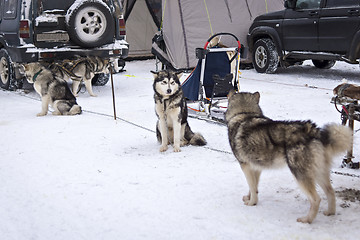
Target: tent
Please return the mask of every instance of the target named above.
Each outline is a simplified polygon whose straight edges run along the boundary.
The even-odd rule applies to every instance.
[[[161,0],[124,0],[124,18],[126,23],[127,39],[129,43],[129,57],[141,57],[152,56],[151,49],[152,39],[155,33],[159,30],[161,21]]]
[[[159,39],[163,40],[162,44],[165,48],[159,49],[159,44],[153,44],[153,52],[163,63],[167,61],[167,66],[174,69],[188,69],[193,68],[197,65],[197,60],[195,56],[195,49],[204,46],[204,44],[209,37],[220,32],[228,32],[237,36],[242,44],[246,46],[246,37],[250,26],[255,17],[264,13],[280,10],[284,8],[284,0],[162,0],[162,4],[163,16],[161,33]],[[221,43],[230,47],[235,46],[233,39],[221,39]]]

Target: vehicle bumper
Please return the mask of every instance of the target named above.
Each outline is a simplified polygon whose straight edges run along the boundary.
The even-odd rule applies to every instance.
[[[127,42],[123,40],[116,40],[115,43],[105,45],[101,47],[88,49],[80,48],[76,46],[67,46],[55,48],[38,48],[31,44],[28,44],[20,47],[12,48],[8,48],[8,51],[11,57],[13,63],[26,63],[40,61],[52,61],[57,60],[70,59],[76,56],[98,56],[104,58],[125,58],[128,56],[129,46]]]

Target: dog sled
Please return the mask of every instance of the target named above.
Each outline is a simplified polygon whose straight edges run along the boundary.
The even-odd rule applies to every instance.
[[[240,89],[239,82],[239,71],[241,46],[240,42],[236,36],[230,33],[219,33],[210,37],[203,48],[196,48],[196,58],[199,60],[197,66],[182,84],[184,96],[188,101],[189,115],[191,116],[224,122],[224,116],[227,106],[227,96],[230,90],[236,90]],[[232,47],[227,47],[221,44],[221,38],[225,36],[233,38],[236,46]]]
[[[343,125],[346,125],[348,123],[349,128],[354,132],[354,121],[360,121],[360,103],[359,105],[360,97],[360,86],[352,84],[343,83],[334,88],[333,92],[335,96],[333,97],[331,101],[335,106],[336,110],[341,114],[341,120]],[[359,162],[354,162],[353,149],[353,145],[350,150],[349,149],[346,156],[342,162],[341,167],[345,167],[353,169],[359,169]]]

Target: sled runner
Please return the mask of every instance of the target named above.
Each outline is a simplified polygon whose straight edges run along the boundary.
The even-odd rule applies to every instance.
[[[230,33],[218,33],[209,38],[203,48],[196,48],[196,57],[199,59],[196,67],[193,71],[183,83],[182,86],[185,98],[189,100],[188,105],[190,110],[189,113],[212,119],[214,117],[223,120],[227,104],[227,95],[231,89],[239,90],[239,76],[240,54],[241,46],[240,42],[236,36]],[[236,47],[228,47],[224,46],[220,43],[220,39],[223,35],[233,37],[237,45]]]

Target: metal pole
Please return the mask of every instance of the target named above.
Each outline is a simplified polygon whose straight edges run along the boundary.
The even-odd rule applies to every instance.
[[[354,114],[355,108],[354,104],[350,104],[349,107],[349,127],[354,134],[354,120],[353,116]],[[352,161],[353,155],[353,142],[351,148],[351,149],[348,150],[347,154],[347,158],[346,163],[350,163]]]
[[[113,75],[113,70],[112,72],[113,67],[113,63],[111,63],[110,66],[110,72],[111,80],[112,94],[113,104],[114,120],[116,121],[117,118],[116,113],[115,98],[114,90]]]

